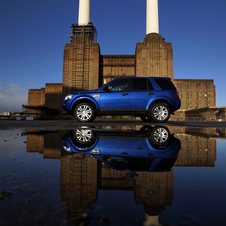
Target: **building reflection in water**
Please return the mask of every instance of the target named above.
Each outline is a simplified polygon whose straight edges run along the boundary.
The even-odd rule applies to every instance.
[[[172,137],[179,139],[181,143],[181,148],[177,159],[164,168],[153,168],[151,164],[157,160],[161,161],[164,157],[163,156],[154,154],[154,149],[147,155],[150,165],[146,167],[146,171],[133,169],[131,170],[118,170],[114,169],[117,165],[113,164],[113,169],[107,160],[105,151],[100,162],[90,150],[83,151],[88,147],[83,146],[80,151],[71,153],[69,157],[61,145],[61,139],[70,134],[75,134],[75,132],[70,133],[45,131],[36,131],[28,130],[24,133],[27,135],[27,152],[39,152],[44,158],[61,159],[61,180],[60,189],[62,200],[67,203],[68,223],[72,225],[76,225],[82,221],[89,221],[87,214],[91,211],[98,197],[98,190],[125,191],[133,191],[136,204],[142,205],[145,213],[143,225],[159,225],[158,215],[163,211],[166,205],[171,205],[173,197],[173,167],[191,166],[214,167],[216,159],[216,138],[225,138],[225,129],[207,128],[198,129],[178,127],[168,127]],[[122,132],[112,134],[113,141],[118,138],[118,143],[123,141],[134,145],[139,144],[138,146],[142,152],[141,142],[147,142],[150,138],[146,139],[144,134],[150,134],[150,128],[145,128],[141,133],[139,125],[130,130],[131,134],[123,137]],[[134,151],[130,151],[129,156],[118,156],[120,153],[113,153],[110,159],[117,163],[117,161],[122,161],[127,163],[137,157],[137,153],[132,157]],[[105,139],[103,133],[110,135],[103,127],[99,135],[98,140]],[[172,144],[164,143],[161,147],[159,152],[163,152]],[[138,137],[143,134],[137,142],[130,141],[135,139],[134,134]],[[97,141],[92,141],[90,145],[96,145]],[[99,146],[99,154],[102,147]],[[150,158],[154,160],[150,164]],[[125,146],[124,152],[128,151]],[[125,169],[130,166],[126,164]],[[129,145],[129,150],[133,145]],[[169,154],[167,158],[172,158]],[[116,128],[107,128],[111,130]],[[78,146],[78,142],[74,147]],[[122,131],[125,132],[127,128]]]

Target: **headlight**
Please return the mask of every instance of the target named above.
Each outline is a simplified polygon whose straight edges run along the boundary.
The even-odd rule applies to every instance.
[[[94,149],[89,153],[95,154],[99,154],[99,149]]]
[[[71,94],[67,95],[64,99],[65,101],[68,100],[72,99],[73,95]]]
[[[66,146],[63,146],[64,150],[68,152],[71,152],[71,148]]]

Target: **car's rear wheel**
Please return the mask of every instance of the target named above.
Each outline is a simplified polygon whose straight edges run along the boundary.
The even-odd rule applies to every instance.
[[[169,131],[168,128],[167,128],[163,126],[157,126],[153,128],[150,134],[150,140],[152,145],[157,148],[162,149],[167,148],[170,143],[171,139],[171,136]]]
[[[150,113],[150,115],[153,121],[158,123],[161,122],[165,122],[169,119],[170,115],[170,109],[168,105],[169,104],[167,104],[163,102],[159,102],[161,103],[157,103],[152,106]]]
[[[85,102],[81,103],[80,103],[75,107],[74,112],[74,117],[80,122],[90,122],[94,120],[96,116],[94,107],[90,104]]]

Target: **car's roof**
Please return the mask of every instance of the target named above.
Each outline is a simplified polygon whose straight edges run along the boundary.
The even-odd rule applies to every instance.
[[[118,78],[114,78],[117,79],[126,79],[124,78],[133,79],[137,79],[146,78],[159,79],[172,79],[168,77],[120,77]]]

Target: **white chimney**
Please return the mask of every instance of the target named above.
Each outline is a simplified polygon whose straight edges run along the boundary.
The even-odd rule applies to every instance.
[[[158,9],[158,0],[147,0],[146,11],[146,35],[150,33],[159,33],[159,26]]]
[[[78,25],[88,25],[88,24],[90,21],[90,0],[79,0],[79,12],[78,21]]]

